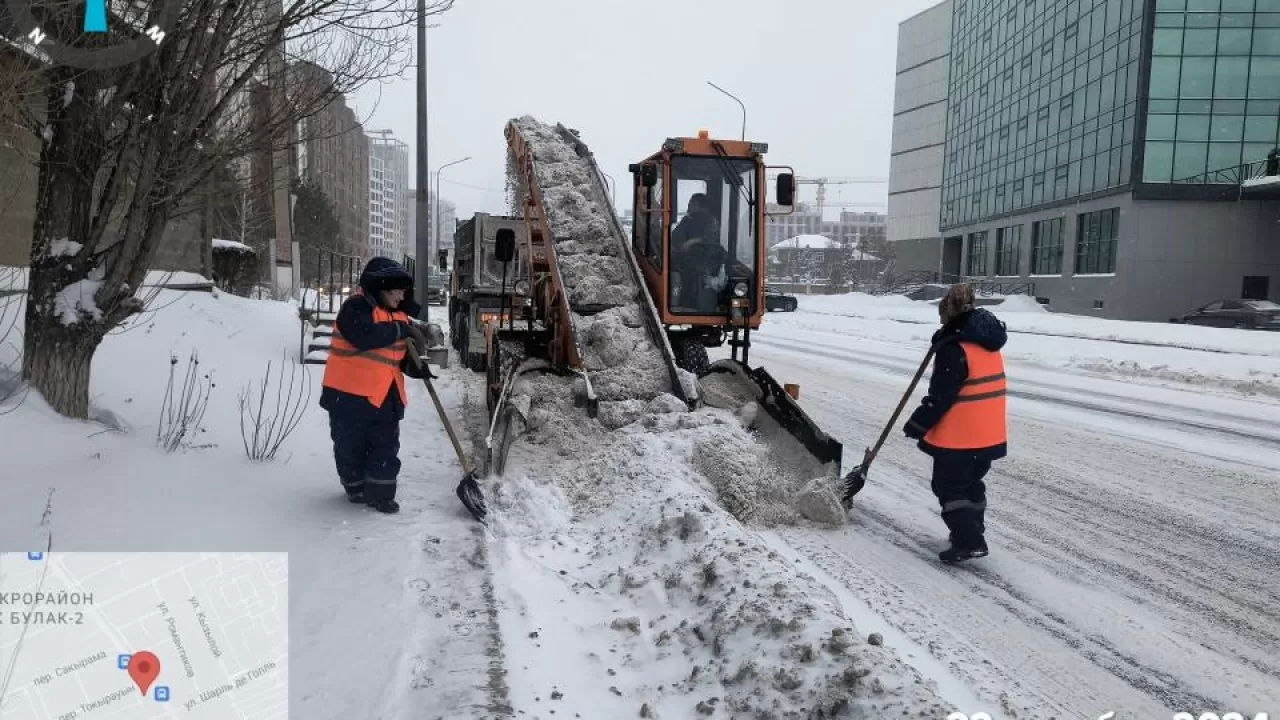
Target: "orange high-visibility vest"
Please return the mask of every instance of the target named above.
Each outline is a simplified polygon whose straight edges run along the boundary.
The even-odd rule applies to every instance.
[[[1006,377],[1002,355],[997,351],[990,351],[973,342],[960,342],[968,365],[968,376],[952,406],[941,419],[924,437],[925,442],[937,448],[962,450],[991,448],[1007,443],[1006,400]]]
[[[322,385],[339,391],[366,398],[376,407],[381,407],[392,383],[396,386],[403,406],[408,404],[404,378],[400,365],[406,353],[406,340],[400,339],[388,347],[364,351],[359,350],[342,336],[340,330],[335,323],[330,352],[326,364]],[[407,314],[400,311],[390,311],[375,304],[373,318],[374,323],[409,322]],[[353,295],[363,296],[362,292],[358,290]]]

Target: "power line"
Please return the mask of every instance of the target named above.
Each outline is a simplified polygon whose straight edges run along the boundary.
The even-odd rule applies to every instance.
[[[500,193],[505,193],[506,189],[499,189],[490,187],[478,186],[447,179],[442,181],[446,184],[454,185],[470,189],[489,192]]]

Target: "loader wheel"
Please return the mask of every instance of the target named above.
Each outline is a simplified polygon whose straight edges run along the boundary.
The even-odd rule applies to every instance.
[[[692,373],[700,378],[708,371],[710,363],[706,347],[697,339],[688,335],[672,337],[673,349],[677,364],[680,368]]]

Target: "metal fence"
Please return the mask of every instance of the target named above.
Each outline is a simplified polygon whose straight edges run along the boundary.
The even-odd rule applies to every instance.
[[[1280,151],[1273,150],[1266,158],[1223,169],[1207,172],[1190,177],[1174,181],[1175,184],[1208,185],[1230,185],[1239,186],[1250,180],[1256,180],[1268,176],[1280,174]]]
[[[303,288],[299,306],[305,318],[312,319],[323,313],[336,313],[345,299],[358,287],[359,278],[366,261],[363,257],[340,253],[323,247],[312,250],[312,257],[302,259],[304,269],[312,270],[310,287]]]
[[[878,285],[866,290],[869,294],[880,295],[907,294],[927,285],[951,285],[959,283],[968,283],[976,295],[985,297],[996,296],[1022,295],[1035,296],[1036,283],[1024,281],[995,281],[925,270],[919,270],[893,274],[886,274]]]

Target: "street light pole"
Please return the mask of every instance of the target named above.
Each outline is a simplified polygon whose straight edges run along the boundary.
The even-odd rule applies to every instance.
[[[712,82],[708,80],[707,84],[729,97],[739,104],[742,110],[742,137],[741,139],[745,141],[746,124],[747,114],[745,104],[736,96]]]
[[[417,0],[417,40],[416,95],[417,99],[416,126],[416,163],[415,182],[417,189],[415,200],[416,219],[415,224],[415,287],[421,289],[418,298],[425,299],[421,304],[421,321],[429,321],[428,305],[425,300],[429,287],[430,255],[429,194],[430,188],[428,142],[427,89],[427,30],[440,25],[427,23],[426,0]]]
[[[441,195],[442,193],[441,182],[443,170],[451,166],[456,165],[471,159],[471,155],[467,157],[447,163],[439,168],[435,173],[436,178],[435,205],[435,248],[438,252],[441,246],[441,232],[440,213]],[[430,257],[428,261],[435,262]]]

